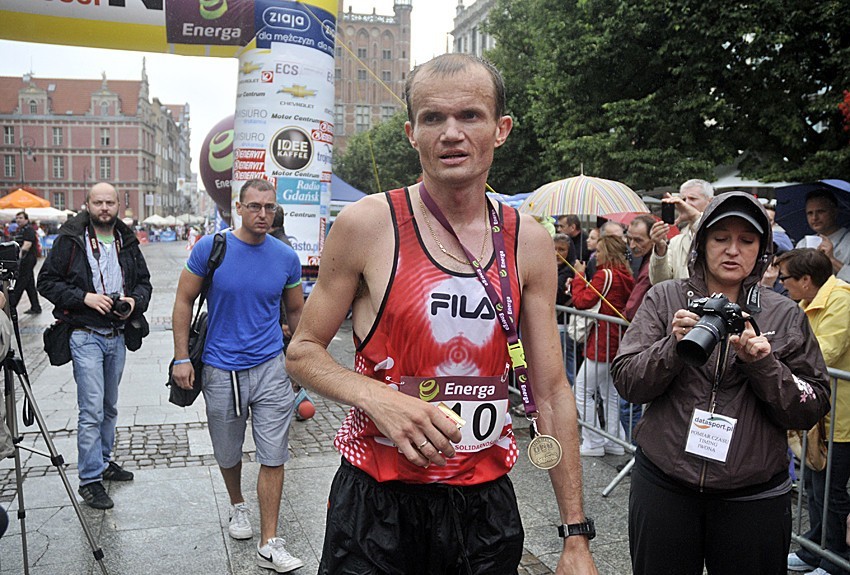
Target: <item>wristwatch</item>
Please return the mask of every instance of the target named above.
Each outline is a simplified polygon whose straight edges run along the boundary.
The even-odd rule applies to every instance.
[[[586,517],[584,522],[573,524],[563,524],[558,527],[558,533],[560,537],[565,538],[573,536],[586,536],[588,540],[594,539],[596,535],[595,525],[593,519]]]

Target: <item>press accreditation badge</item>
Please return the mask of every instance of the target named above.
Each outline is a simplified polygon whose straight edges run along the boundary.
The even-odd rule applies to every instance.
[[[690,424],[685,452],[707,459],[725,463],[737,420],[729,417],[695,408]]]

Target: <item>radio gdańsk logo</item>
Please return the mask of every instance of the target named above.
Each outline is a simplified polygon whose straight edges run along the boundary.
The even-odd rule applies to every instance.
[[[298,127],[288,127],[277,132],[273,137],[270,148],[271,155],[276,164],[285,170],[299,170],[311,163],[313,152],[313,146],[308,133]]]

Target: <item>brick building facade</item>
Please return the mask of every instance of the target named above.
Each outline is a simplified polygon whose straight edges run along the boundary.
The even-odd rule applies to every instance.
[[[334,152],[338,157],[344,151],[348,140],[351,136],[369,129],[403,109],[403,94],[404,84],[410,69],[411,23],[412,0],[394,0],[394,15],[364,14],[354,13],[350,7],[346,12],[340,0],[337,27],[337,40],[335,64],[335,85]]]
[[[77,210],[83,205],[86,191],[96,181],[112,182],[118,191],[120,205],[119,216],[141,220],[155,213],[162,215],[177,215],[190,209],[189,190],[178,188],[178,180],[191,180],[189,141],[189,105],[164,105],[156,98],[150,99],[147,75],[143,64],[140,81],[108,80],[105,75],[101,80],[41,79],[28,74],[22,77],[0,77],[0,161],[0,195],[22,187],[50,201],[54,208]]]

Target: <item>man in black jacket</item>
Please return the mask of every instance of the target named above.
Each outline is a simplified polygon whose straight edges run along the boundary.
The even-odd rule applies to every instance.
[[[107,510],[115,505],[103,486],[102,480],[129,481],[134,476],[111,460],[117,416],[118,389],[125,362],[125,326],[135,322],[148,307],[152,291],[149,273],[137,239],[131,229],[118,219],[118,196],[114,187],[107,183],[97,183],[87,193],[86,209],[64,224],[39,274],[38,292],[54,304],[54,317],[73,326],[70,343],[79,412],[78,431],[78,471],[80,479],[79,493],[89,506]]]
[[[15,240],[20,247],[20,270],[13,290],[10,296],[11,306],[15,309],[25,291],[30,301],[30,309],[24,313],[31,314],[38,314],[42,312],[34,279],[34,270],[37,260],[38,238],[30,223],[29,218],[25,211],[21,211],[16,214],[16,222],[18,226],[16,231]]]

